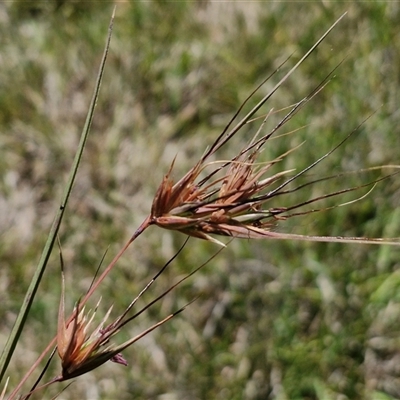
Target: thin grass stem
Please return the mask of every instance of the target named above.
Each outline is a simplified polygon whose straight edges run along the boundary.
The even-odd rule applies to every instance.
[[[39,262],[31,282],[13,328],[0,358],[0,383],[4,376],[21,334],[40,283],[44,273],[58,233],[77,173],[85,146],[90,130],[99,93],[111,39],[115,13],[114,8],[109,26],[105,47],[100,65],[92,98],[75,157],[59,208],[57,212],[54,220]],[[24,383],[36,367],[42,358],[33,364],[25,376],[11,394],[9,400],[13,400]],[[49,350],[54,344],[48,347]]]

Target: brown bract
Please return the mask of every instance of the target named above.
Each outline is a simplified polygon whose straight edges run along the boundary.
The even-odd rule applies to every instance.
[[[81,375],[96,368],[109,360],[113,361],[126,366],[127,362],[123,358],[109,342],[110,337],[114,335],[117,330],[108,327],[104,328],[105,322],[108,318],[112,308],[110,308],[98,326],[90,332],[91,326],[97,310],[85,314],[85,307],[80,308],[79,304],[75,307],[73,321],[67,326],[64,317],[64,302],[62,298],[60,303],[59,318],[57,340],[57,348],[62,367],[61,380],[67,380]]]
[[[135,305],[137,301],[148,289],[169,263],[167,263],[162,269],[135,298],[118,318],[105,327],[105,323],[111,314],[112,306],[95,329],[91,330],[91,326],[95,317],[99,303],[93,311],[85,313],[85,309],[78,301],[71,318],[65,320],[65,287],[63,269],[62,270],[62,287],[58,318],[57,349],[61,361],[62,373],[45,385],[55,382],[61,382],[84,374],[96,368],[109,361],[126,366],[129,365],[120,353],[134,343],[184,310],[188,304],[121,344],[112,344],[111,339],[128,323],[144,312],[167,294],[183,281],[191,275],[189,275],[180,280],[169,289],[163,293],[132,316],[127,315]]]
[[[260,153],[261,146],[254,147],[255,137],[252,142],[235,157],[229,161],[225,161],[205,163],[204,157],[181,179],[174,184],[171,175],[173,164],[161,183],[156,193],[151,210],[151,222],[163,228],[179,231],[188,235],[223,244],[214,238],[210,234],[244,238],[264,237],[273,224],[274,214],[269,210],[263,209],[263,204],[268,200],[268,196],[260,196],[263,191],[291,171],[283,171],[265,178],[265,175],[273,165],[282,160],[289,152],[274,160],[266,163],[257,164],[257,158]],[[199,182],[199,175],[208,168],[214,166],[214,170]]]
[[[58,354],[61,360],[62,372],[55,380],[62,381],[79,376],[96,368],[109,360],[126,366],[128,364],[119,353],[121,348],[110,344],[110,338],[119,331],[119,325],[114,323],[104,327],[105,323],[109,317],[112,307],[110,307],[106,314],[96,328],[91,331],[91,327],[97,311],[100,301],[97,304],[94,310],[85,314],[85,307],[80,305],[79,300],[72,315],[72,319],[65,320],[65,280],[62,266],[61,294],[58,317],[57,344],[57,348]]]

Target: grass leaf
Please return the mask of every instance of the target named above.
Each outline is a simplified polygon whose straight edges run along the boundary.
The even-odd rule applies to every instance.
[[[67,184],[66,184],[60,205],[53,222],[45,245],[42,254],[20,310],[15,323],[2,354],[0,361],[0,382],[6,371],[22,331],[45,270],[57,236],[68,201],[77,173],[80,162],[90,129],[98,97],[110,43],[114,18],[114,11],[110,22],[108,35],[95,86],[93,95],[86,119],[84,127],[82,131],[80,141],[70,173]]]

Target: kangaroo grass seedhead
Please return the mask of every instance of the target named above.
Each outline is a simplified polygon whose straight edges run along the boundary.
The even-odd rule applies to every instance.
[[[69,379],[83,374],[96,368],[105,362],[109,360],[125,365],[128,365],[121,355],[116,356],[114,347],[109,344],[109,338],[117,332],[110,330],[104,324],[112,310],[110,308],[101,322],[92,332],[89,331],[96,311],[85,313],[85,307],[79,308],[79,302],[75,309],[75,318],[67,327],[61,315],[59,317],[59,322],[57,340],[57,349],[62,362],[62,376],[63,380]]]
[[[232,160],[206,163],[203,157],[181,180],[174,184],[170,176],[173,164],[158,189],[154,199],[151,211],[151,222],[163,228],[179,231],[188,235],[222,244],[209,234],[214,234],[235,237],[254,237],[255,229],[269,228],[272,223],[262,221],[266,214],[262,207],[266,199],[259,196],[261,192],[291,171],[283,171],[265,178],[266,172],[275,164],[283,159],[289,152],[268,163],[257,164],[257,160],[261,147],[253,147],[256,137],[254,137],[251,143],[236,156]],[[213,166],[217,169],[198,182],[200,174],[208,168]]]
[[[279,88],[299,66],[318,46],[340,20],[342,15],[331,27],[269,92],[247,114],[237,125],[229,129],[245,105],[266,81],[262,82],[249,96],[244,102],[220,135],[195,166],[190,169],[180,180],[174,183],[171,177],[174,162],[162,181],[155,195],[151,209],[150,222],[163,228],[176,230],[188,235],[224,244],[213,238],[210,234],[247,238],[263,236],[270,230],[271,222],[264,221],[266,215],[271,216],[271,211],[265,210],[261,207],[269,197],[261,196],[261,192],[290,171],[284,171],[266,178],[264,176],[271,166],[281,160],[283,156],[261,166],[257,165],[256,160],[263,146],[271,136],[289,120],[299,109],[326,85],[330,75],[308,96],[293,106],[290,111],[272,131],[256,140],[261,128],[248,146],[240,151],[235,157],[228,161],[221,161],[216,164],[207,161],[214,154],[244,127],[255,114],[275,93]],[[199,181],[200,174],[210,165],[219,165],[215,170]],[[216,177],[220,171],[225,171],[220,178]]]
[[[366,185],[344,189],[308,200],[302,203],[279,207],[268,207],[268,201],[277,196],[287,195],[303,187],[328,179],[339,178],[342,174],[315,180],[292,189],[288,187],[298,178],[308,172],[345,143],[359,128],[354,129],[331,150],[319,158],[307,167],[289,177],[294,170],[283,170],[269,176],[265,176],[272,166],[281,161],[297,148],[290,150],[270,162],[260,163],[257,160],[263,148],[271,137],[287,123],[298,111],[327,85],[339,64],[320,84],[305,97],[291,107],[289,111],[272,130],[262,136],[261,132],[272,110],[268,113],[253,139],[230,160],[208,161],[211,157],[247,124],[254,121],[253,116],[267,102],[294,71],[315,49],[343,16],[336,22],[255,107],[234,127],[230,128],[236,118],[249,100],[265,82],[256,88],[244,102],[223,131],[195,165],[180,179],[176,182],[171,178],[175,160],[159,186],[152,204],[149,223],[166,229],[175,230],[187,235],[215,242],[223,246],[225,245],[210,234],[242,238],[268,238],[349,243],[350,242],[400,245],[400,239],[324,237],[277,233],[272,230],[278,220],[329,209],[333,207],[296,212],[292,211],[318,201],[362,188]],[[367,184],[372,186],[382,178]],[[206,173],[212,166],[214,171]]]
[[[122,355],[121,352],[141,338],[166,322],[182,311],[186,306],[173,313],[136,336],[121,344],[112,344],[110,340],[119,332],[122,327],[149,308],[149,305],[137,313],[132,317],[124,318],[129,310],[131,306],[118,318],[113,322],[106,326],[105,323],[111,312],[111,307],[96,328],[90,331],[91,326],[96,313],[96,309],[92,312],[85,313],[85,308],[77,304],[72,322],[68,325],[64,319],[63,310],[63,299],[60,304],[58,329],[57,338],[57,348],[61,363],[62,370],[60,375],[55,378],[52,382],[59,382],[68,380],[77,377],[93,370],[105,363],[109,361],[127,366],[128,364]],[[151,305],[163,297],[169,290],[157,298]]]
[[[71,318],[65,319],[65,282],[62,259],[61,264],[62,268],[61,295],[58,317],[57,351],[61,361],[62,370],[60,375],[47,384],[64,381],[84,374],[96,368],[109,361],[127,366],[128,364],[121,353],[125,349],[184,310],[191,302],[151,326],[132,338],[121,344],[112,344],[111,339],[126,325],[135,319],[164,297],[192,275],[194,271],[182,278],[133,315],[128,315],[139,299],[152,285],[180,253],[186,245],[187,240],[178,251],[145,286],[128,306],[121,315],[111,323],[104,325],[112,312],[111,306],[96,328],[91,329],[100,301],[97,304],[93,311],[85,312],[85,307],[78,301]],[[207,262],[198,267],[195,271],[205,266]]]
[[[287,122],[303,104],[320,91],[321,85],[308,96],[293,106],[289,113],[269,133],[259,137],[266,121],[271,113],[267,115],[253,139],[230,160],[223,160],[208,162],[207,158],[222,146],[216,142],[212,146],[213,151],[209,151],[175,184],[172,178],[173,162],[168,172],[164,177],[153,200],[149,219],[150,223],[166,229],[178,231],[187,235],[225,245],[210,235],[216,235],[252,239],[263,239],[267,238],[349,243],[387,244],[400,245],[399,239],[329,237],[300,235],[279,233],[272,230],[278,221],[292,217],[327,210],[363,199],[366,195],[336,206],[313,209],[301,209],[304,207],[325,199],[368,187],[373,187],[380,181],[393,175],[397,172],[358,186],[346,188],[310,199],[300,203],[278,207],[268,207],[268,202],[273,198],[287,196],[294,192],[329,179],[338,179],[355,172],[347,172],[312,180],[293,188],[289,186],[321,162],[341,146],[353,135],[357,132],[360,126],[353,130],[332,149],[305,168],[296,173],[294,169],[286,170],[267,175],[271,168],[300,147],[293,148],[273,160],[266,162],[257,162],[263,147],[273,134]],[[216,140],[225,143],[232,137],[230,132],[225,138],[221,136]],[[398,166],[382,166],[369,169],[398,168]],[[207,169],[213,170],[205,175]]]
[[[111,325],[105,326],[105,323],[109,317],[112,307],[109,308],[106,314],[96,328],[90,331],[94,319],[100,302],[100,299],[93,311],[85,312],[85,306],[81,306],[79,300],[74,310],[72,321],[68,322],[65,318],[65,282],[64,273],[62,267],[62,275],[61,296],[58,315],[57,348],[58,354],[61,360],[62,372],[59,378],[60,381],[69,379],[83,374],[96,368],[108,360],[127,366],[127,362],[123,358],[118,352],[117,347],[110,344],[109,339],[118,332],[119,327]]]

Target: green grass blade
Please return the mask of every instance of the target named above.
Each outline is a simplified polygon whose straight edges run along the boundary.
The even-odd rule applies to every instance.
[[[84,127],[82,131],[80,141],[60,205],[52,225],[45,245],[37,267],[14,325],[0,359],[0,381],[2,380],[6,371],[17,344],[25,323],[45,269],[56,239],[57,235],[64,213],[74,182],[88,136],[98,97],[110,43],[114,18],[115,10],[114,11],[110,23],[105,47],[98,74],[96,83],[92,99],[89,108]]]

